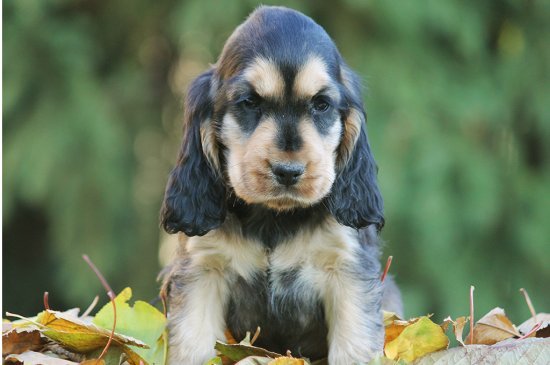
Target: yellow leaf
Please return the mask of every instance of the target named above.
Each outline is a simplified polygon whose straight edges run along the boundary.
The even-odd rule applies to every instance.
[[[87,352],[104,347],[110,337],[111,331],[99,327],[89,323],[84,322],[73,316],[61,312],[50,310],[45,310],[38,315],[37,319],[37,323],[43,326],[42,333],[48,337],[58,342],[73,351],[81,353]],[[120,346],[129,345],[147,348],[146,344],[136,339],[115,333],[113,337],[113,343]]]
[[[304,360],[299,358],[285,357],[279,357],[269,362],[268,365],[304,365],[306,364]]]
[[[407,326],[403,330],[394,340],[386,344],[384,351],[386,356],[393,360],[399,360],[412,361],[426,354],[443,349],[447,348],[449,341],[448,337],[444,333],[442,328],[433,322],[427,317],[420,317],[416,322]]]
[[[408,326],[412,324],[417,322],[420,318],[414,318],[407,320],[402,320],[399,316],[392,312],[383,311],[384,318],[385,334],[385,344],[389,343],[399,336],[402,331]]]

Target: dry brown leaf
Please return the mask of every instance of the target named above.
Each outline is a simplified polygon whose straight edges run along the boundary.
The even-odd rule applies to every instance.
[[[550,337],[550,313],[537,313],[536,316],[536,320],[533,318],[531,318],[521,324],[518,328],[519,332],[523,335],[529,333],[539,322],[542,325],[529,337]]]
[[[393,324],[394,321],[397,320],[402,320],[402,318],[398,315],[396,313],[387,311],[383,311],[383,316],[384,326],[387,326]]]
[[[42,348],[45,342],[45,340],[41,337],[39,329],[33,326],[22,328],[14,328],[7,332],[3,333],[2,338],[2,357],[11,354],[20,354],[29,351],[38,350]]]
[[[514,337],[521,337],[521,335],[511,321],[507,318],[503,309],[498,307],[496,307],[480,319],[475,325],[473,330],[474,334],[473,344],[480,344],[491,345],[506,339]]]
[[[453,328],[453,332],[457,341],[463,346],[465,345],[463,339],[463,332],[465,325],[469,320],[469,318],[467,317],[462,316],[457,318],[456,321],[451,319],[450,315],[449,317],[445,318],[443,323],[442,326],[444,332],[446,332],[448,325],[451,324]]]
[[[14,363],[28,365],[78,365],[78,363],[50,356],[37,352],[32,351],[28,351],[21,354],[10,355],[5,358],[6,363]]]

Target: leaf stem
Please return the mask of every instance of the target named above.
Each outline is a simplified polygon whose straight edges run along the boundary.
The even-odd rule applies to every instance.
[[[384,281],[386,276],[388,272],[392,262],[393,256],[388,256],[384,271],[383,272],[380,280],[381,280],[382,283]]]
[[[97,304],[99,300],[99,296],[97,295],[96,295],[92,302],[89,306],[80,317],[82,318],[85,317],[90,314],[93,309],[94,309]]]
[[[260,326],[258,326],[251,340],[250,341],[250,345],[253,345],[255,341],[256,341],[260,334],[261,329]]]
[[[518,338],[521,340],[529,337],[535,332],[542,326],[543,322],[538,322],[528,333]]]
[[[98,358],[98,363],[105,354],[110,346],[114,336],[116,327],[117,318],[117,314],[115,300],[115,295],[113,291],[106,280],[101,273],[85,253],[82,257],[94,272],[105,289],[110,299],[113,306],[113,325],[111,333],[108,341],[103,350]]]
[[[470,329],[469,340],[469,344],[473,344],[474,340],[474,324],[475,326],[474,317],[474,299],[473,295],[475,288],[472,284],[470,290]]]
[[[49,301],[49,292],[45,291],[43,297],[44,306],[46,310],[50,310]]]
[[[520,288],[520,292],[523,294],[528,307],[533,318],[534,323],[537,323],[536,312],[533,305],[527,292],[524,288]]]

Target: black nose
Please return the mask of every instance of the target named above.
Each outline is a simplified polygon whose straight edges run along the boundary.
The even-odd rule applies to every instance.
[[[277,181],[281,184],[286,186],[290,186],[296,184],[304,173],[305,169],[303,165],[298,163],[276,163],[271,167]]]

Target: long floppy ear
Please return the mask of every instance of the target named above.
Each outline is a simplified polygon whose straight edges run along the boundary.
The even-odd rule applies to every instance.
[[[330,194],[327,198],[326,203],[329,210],[339,223],[358,229],[373,224],[377,225],[378,231],[383,227],[384,223],[382,198],[377,183],[377,167],[369,145],[366,130],[366,114],[364,110],[361,94],[361,87],[358,78],[344,65],[342,69],[342,77],[345,106],[342,111],[342,117],[344,124],[343,138],[338,150],[337,165],[337,175]]]
[[[226,213],[226,191],[220,170],[214,129],[211,123],[211,119],[213,111],[213,102],[211,98],[211,83],[213,75],[213,69],[204,73],[194,80],[189,89],[185,100],[184,121],[184,135],[176,166],[170,174],[161,211],[161,224],[168,233],[184,232],[188,236],[201,236],[221,225],[225,219]]]

